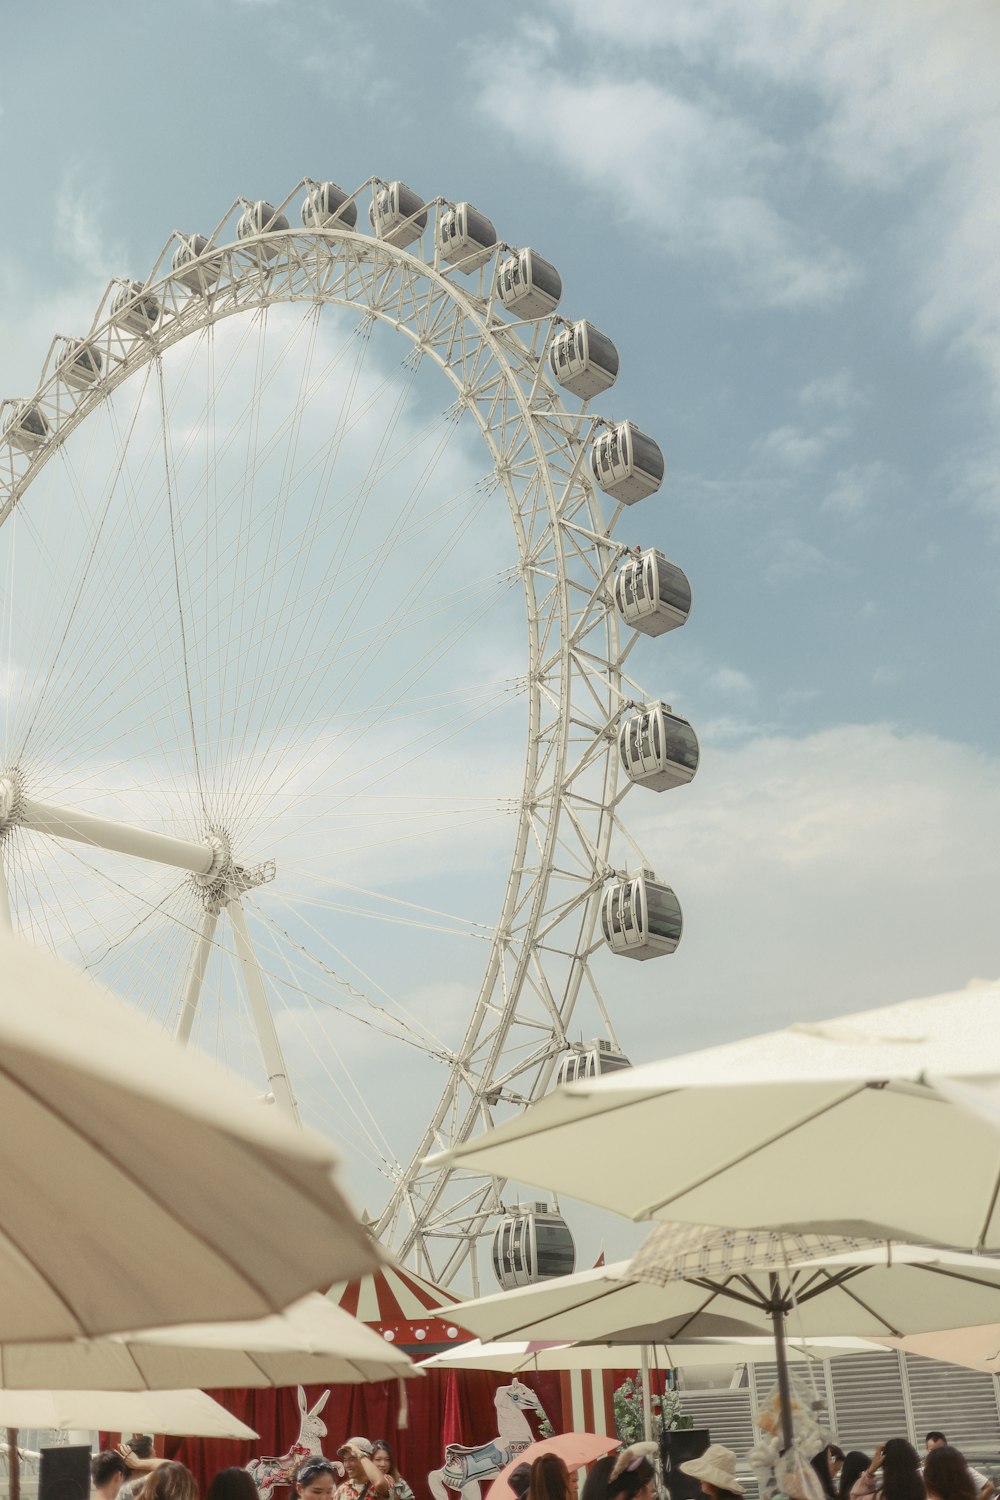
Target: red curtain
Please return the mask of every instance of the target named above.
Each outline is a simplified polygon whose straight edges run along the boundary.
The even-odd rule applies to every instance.
[[[349,1437],[387,1438],[394,1448],[400,1472],[410,1484],[418,1500],[431,1500],[425,1475],[442,1466],[447,1443],[477,1444],[487,1442],[497,1434],[494,1392],[513,1377],[483,1372],[440,1370],[407,1382],[409,1425],[399,1428],[399,1390],[397,1382],[334,1387],[321,1415],[329,1435],[322,1441],[326,1455],[333,1458],[338,1445]],[[260,1434],[259,1441],[243,1442],[209,1439],[165,1438],[163,1454],[191,1468],[202,1491],[219,1468],[244,1465],[257,1455],[281,1455],[290,1449],[299,1432],[299,1414],[295,1387],[276,1390],[221,1390],[208,1393]],[[537,1393],[556,1432],[564,1430],[560,1377],[552,1372],[519,1376]],[[317,1401],[325,1387],[306,1387],[309,1407]],[[526,1413],[537,1437],[538,1420],[534,1413]],[[278,1488],[275,1500],[288,1500],[288,1490]],[[112,1435],[101,1434],[101,1445],[106,1448]]]

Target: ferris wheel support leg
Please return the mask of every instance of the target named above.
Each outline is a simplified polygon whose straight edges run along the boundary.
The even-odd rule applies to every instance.
[[[298,1112],[258,962],[251,941],[242,904],[238,897],[232,897],[226,906],[235,937],[238,955],[250,1001],[265,1067],[275,1103],[298,1122]]]
[[[5,862],[3,857],[2,846],[0,846],[0,930],[11,931],[13,927],[10,907]]]
[[[207,908],[201,929],[196,941],[187,988],[176,1027],[175,1037],[183,1046],[188,1044],[197,1011],[205,973],[219,915],[218,908]]]

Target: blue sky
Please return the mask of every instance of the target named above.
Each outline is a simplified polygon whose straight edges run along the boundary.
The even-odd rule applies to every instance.
[[[0,99],[7,232],[0,253],[0,397],[30,390],[53,332],[74,332],[113,274],[144,276],[172,229],[209,231],[237,194],[278,200],[306,173],[351,189],[373,173],[482,208],[510,243],[535,245],[563,274],[565,311],[609,332],[623,356],[612,408],[659,438],[669,466],[661,494],[627,517],[637,543],[662,546],[690,575],[696,606],[685,630],[639,646],[636,676],[697,725],[704,765],[692,786],[628,816],[685,906],[686,940],[670,961],[620,967],[610,997],[622,1036],[636,1061],[790,1021],[952,988],[999,971],[1000,753],[996,661],[1000,524],[1000,271],[995,163],[1000,155],[999,13],[992,3],[690,0],[546,0],[505,6],[384,0],[364,7],[308,0],[178,0],[168,9],[93,2],[40,5],[7,27]]]

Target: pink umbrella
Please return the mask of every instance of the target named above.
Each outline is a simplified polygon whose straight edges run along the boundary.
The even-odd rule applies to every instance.
[[[562,1459],[571,1472],[621,1447],[619,1439],[603,1435],[581,1432],[570,1432],[533,1442],[512,1460],[495,1478],[486,1494],[485,1500],[511,1500],[513,1492],[508,1483],[509,1474],[521,1464],[528,1463],[545,1454],[554,1454]]]

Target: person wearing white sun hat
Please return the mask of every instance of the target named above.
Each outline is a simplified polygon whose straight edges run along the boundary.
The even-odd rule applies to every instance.
[[[702,1493],[712,1500],[720,1500],[727,1495],[743,1496],[744,1492],[743,1486],[736,1480],[736,1454],[721,1444],[713,1444],[699,1457],[679,1465],[681,1472],[699,1481]]]

